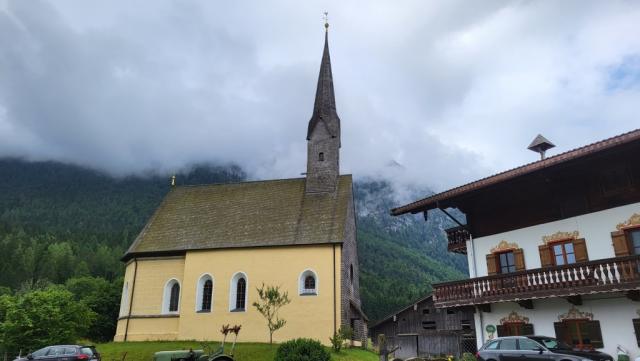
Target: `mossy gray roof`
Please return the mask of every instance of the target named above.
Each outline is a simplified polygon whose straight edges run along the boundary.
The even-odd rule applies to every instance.
[[[172,188],[126,253],[124,259],[129,259],[138,254],[145,255],[207,249],[299,245],[338,243],[343,241],[349,206],[352,198],[352,179],[350,175],[339,176],[338,188],[335,193],[305,194],[305,178],[193,186],[179,186]]]

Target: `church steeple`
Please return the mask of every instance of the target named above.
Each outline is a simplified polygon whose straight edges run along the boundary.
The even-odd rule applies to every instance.
[[[335,191],[339,174],[339,149],[341,145],[340,138],[340,120],[337,114],[336,108],[328,40],[328,23],[325,23],[325,40],[312,117],[309,122],[307,135],[308,147],[307,170],[306,191],[311,193],[320,192],[331,192]]]

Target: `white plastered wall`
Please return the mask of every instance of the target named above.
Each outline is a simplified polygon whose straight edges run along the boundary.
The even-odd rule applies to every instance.
[[[580,238],[585,238],[588,254],[590,260],[610,258],[615,257],[611,237],[611,232],[616,231],[616,225],[627,220],[635,213],[640,213],[640,203],[632,204],[557,221],[474,239],[474,251],[468,253],[468,257],[475,257],[476,263],[477,277],[487,276],[486,255],[490,253],[492,248],[503,240],[516,244],[523,249],[526,269],[533,269],[541,267],[538,246],[543,244],[542,237],[550,235],[560,231],[565,232],[579,231]],[[472,270],[472,260],[469,258],[469,269]],[[466,242],[469,249],[471,242]]]
[[[596,295],[585,297],[582,305],[576,307],[579,311],[593,313],[593,320],[599,320],[603,338],[604,348],[599,350],[607,353],[617,359],[617,345],[621,345],[630,352],[631,359],[640,356],[640,350],[637,345],[632,319],[640,317],[637,312],[640,308],[640,302],[634,302],[618,294],[616,298],[611,298],[611,295]],[[515,311],[520,315],[529,318],[529,323],[534,324],[534,334],[555,337],[554,322],[558,322],[558,316],[568,312],[572,305],[563,298],[552,298],[548,299],[533,300],[534,309],[524,309],[514,302],[496,303],[491,305],[491,312],[482,312],[483,321],[481,325],[479,313],[475,314],[476,324],[484,329],[488,325],[500,325],[500,319],[507,316],[510,312]],[[488,336],[485,331],[485,340],[478,339],[479,346],[486,341]]]

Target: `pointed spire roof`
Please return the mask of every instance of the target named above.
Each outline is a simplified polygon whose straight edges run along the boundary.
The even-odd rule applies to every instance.
[[[339,137],[340,133],[340,120],[337,114],[336,108],[332,74],[328,42],[328,24],[325,24],[326,31],[324,49],[320,69],[313,112],[308,127],[307,140],[310,140],[312,133],[317,125],[321,123],[325,126],[329,134],[334,137]]]
[[[540,134],[538,134],[527,148],[533,151],[538,152],[542,151],[543,152],[551,148],[555,147],[555,145],[543,136]]]

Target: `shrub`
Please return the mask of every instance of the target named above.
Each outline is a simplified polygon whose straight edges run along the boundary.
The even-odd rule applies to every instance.
[[[330,354],[318,341],[310,339],[300,338],[288,341],[280,345],[276,353],[274,361],[330,361]]]
[[[60,287],[53,287],[43,290],[38,290],[14,296],[3,295],[0,299],[0,344],[4,352],[17,353],[21,349],[25,352],[30,352],[47,345],[54,344],[69,344],[75,342],[81,335],[85,334],[88,328],[92,323],[96,315],[83,303],[75,300],[70,292]]]
[[[466,352],[462,354],[462,356],[461,360],[464,361],[476,361],[476,358],[472,353]]]
[[[329,339],[332,345],[334,352],[339,353],[341,349],[347,342],[353,338],[353,330],[349,327],[340,327],[338,331],[331,337]]]

